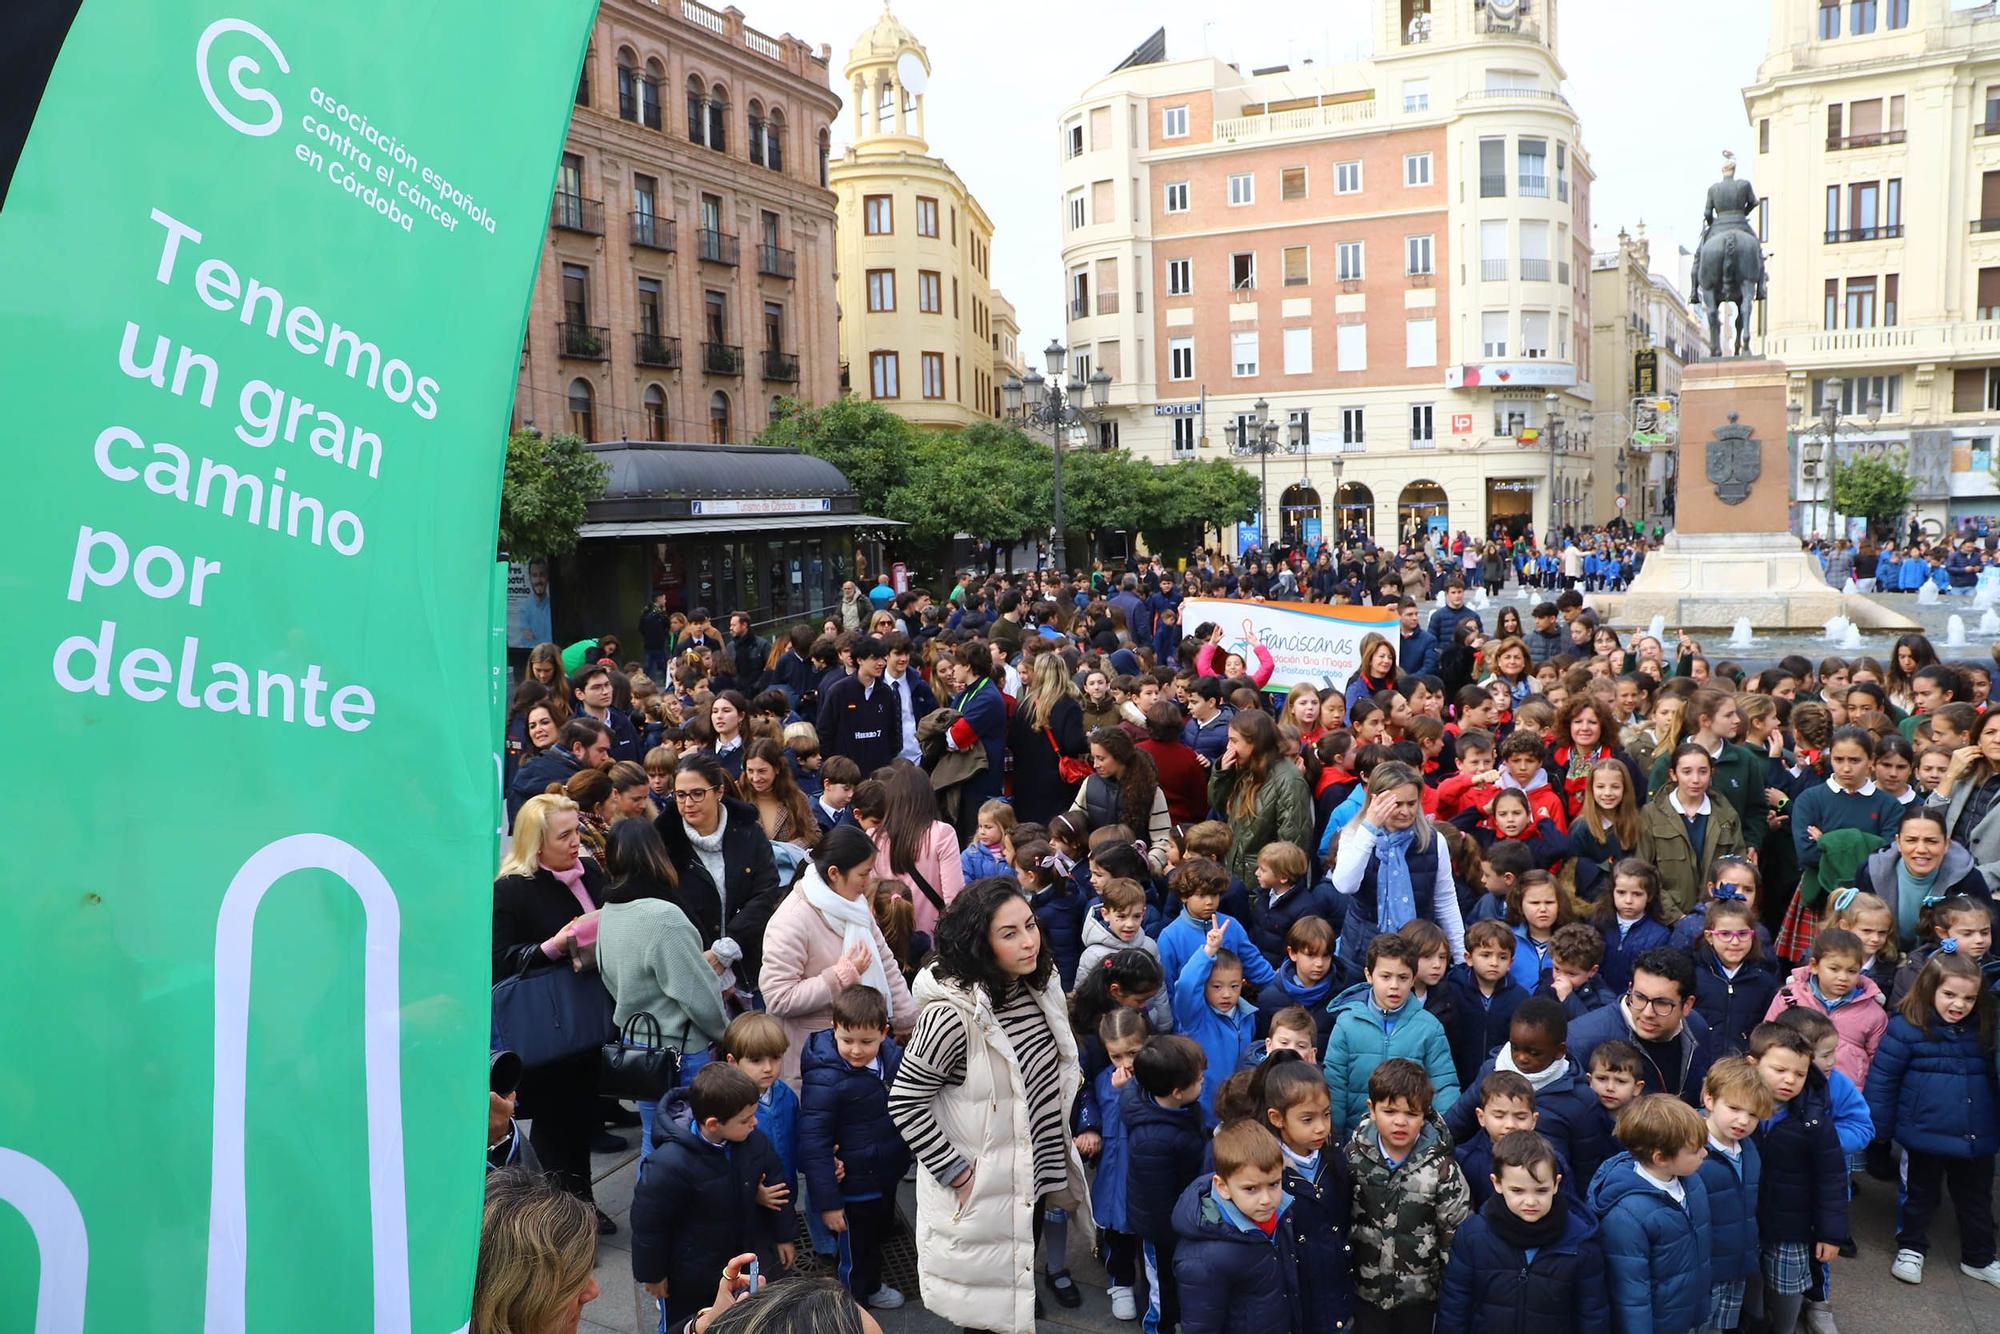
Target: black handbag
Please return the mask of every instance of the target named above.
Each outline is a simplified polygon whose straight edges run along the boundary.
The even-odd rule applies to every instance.
[[[491,1049],[515,1051],[527,1069],[543,1066],[591,1052],[616,1036],[614,1004],[599,974],[595,972],[577,973],[564,961],[553,966],[533,967],[535,955],[524,957],[522,970],[492,987]]]
[[[621,1035],[603,1044],[599,1050],[598,1092],[600,1096],[646,1103],[656,1103],[677,1083],[679,1052],[663,1043],[661,1030],[654,1016],[642,1010],[628,1018]]]

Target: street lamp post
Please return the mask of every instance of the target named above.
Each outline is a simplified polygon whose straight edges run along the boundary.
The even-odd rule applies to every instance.
[[[1232,446],[1232,453],[1239,457],[1258,456],[1260,460],[1260,503],[1258,519],[1258,537],[1260,549],[1269,549],[1269,535],[1266,529],[1269,515],[1268,496],[1268,457],[1280,448],[1281,425],[1272,417],[1268,401],[1260,397],[1237,440]],[[1287,441],[1282,444],[1285,453],[1299,453],[1304,442]],[[1335,506],[1338,512],[1338,493],[1336,487]]]
[[[1053,338],[1044,352],[1048,373],[1046,381],[1040,371],[1031,369],[1025,381],[1011,375],[1002,385],[1004,407],[1010,420],[1048,433],[1053,444],[1053,525],[1050,540],[1051,565],[1061,574],[1067,574],[1063,513],[1062,467],[1065,436],[1069,430],[1087,426],[1107,404],[1111,376],[1100,368],[1085,382],[1077,370],[1071,369],[1066,388],[1061,382],[1065,372],[1067,349]]]
[[[1846,383],[1841,377],[1833,376],[1825,380],[1819,414],[1811,426],[1800,430],[1804,412],[1798,402],[1787,404],[1788,423],[1799,433],[1802,459],[1806,463],[1819,465],[1826,496],[1827,541],[1831,547],[1836,535],[1835,494],[1838,465],[1837,448],[1841,434],[1854,434],[1853,415],[1842,411],[1841,403]],[[1862,405],[1868,427],[1872,428],[1879,422],[1883,405],[1880,396],[1872,396]],[[1818,525],[1815,515],[1809,528],[1816,533]]]

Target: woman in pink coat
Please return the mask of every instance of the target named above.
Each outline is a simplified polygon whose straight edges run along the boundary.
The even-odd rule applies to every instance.
[[[895,1032],[906,1033],[915,1025],[916,1007],[890,947],[873,915],[869,892],[875,877],[875,845],[854,826],[835,826],[823,840],[804,876],[774,911],[766,929],[759,985],[767,1012],[778,1020],[788,1039],[780,1075],[797,1090],[802,1048],[813,1033],[831,1027],[834,996],[859,983],[883,991]]]
[[[1886,1006],[1878,984],[1861,973],[1864,948],[1852,933],[1829,928],[1816,939],[1813,961],[1794,970],[1779,990],[1766,1016],[1767,1021],[1795,1006],[1820,1011],[1832,1021],[1839,1038],[1833,1067],[1849,1077],[1858,1088],[1865,1086],[1869,1066],[1887,1024]]]
[[[938,819],[935,795],[927,775],[918,766],[898,761],[878,771],[874,777],[884,785],[883,805],[878,818],[857,791],[856,815],[878,849],[873,871],[878,878],[902,881],[914,909],[914,931],[934,938],[938,917],[964,886],[960,843],[952,825]]]
[[[1252,645],[1257,665],[1253,671],[1241,654],[1233,650],[1225,650],[1220,642],[1221,632],[1218,628],[1215,641],[1202,645],[1197,651],[1195,667],[1198,674],[1220,676],[1227,678],[1247,676],[1260,691],[1269,681],[1274,671],[1274,659],[1269,649],[1260,643]]]

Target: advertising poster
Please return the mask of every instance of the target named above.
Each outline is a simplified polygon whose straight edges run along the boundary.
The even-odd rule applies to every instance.
[[[1399,629],[1394,608],[1196,598],[1183,602],[1180,623],[1191,628],[1210,621],[1222,627],[1224,649],[1240,653],[1255,667],[1254,645],[1262,644],[1272,655],[1275,667],[1265,690],[1284,691],[1297,684],[1344,688],[1358,664],[1360,641],[1372,630],[1394,641]]]
[[[13,0],[0,7],[0,258],[0,398],[10,412],[10,549],[0,579],[14,649],[0,660],[0,689],[36,734],[34,831],[0,850],[0,929],[15,945],[0,1003],[0,1330],[77,1331],[459,1331],[468,1323],[482,1188],[495,826],[496,523],[510,398],[559,155],[595,5],[559,0],[495,8],[482,0]]]
[[[507,646],[514,649],[531,649],[538,644],[553,641],[549,567],[547,561],[538,559],[525,562],[514,562],[507,565],[506,604]]]

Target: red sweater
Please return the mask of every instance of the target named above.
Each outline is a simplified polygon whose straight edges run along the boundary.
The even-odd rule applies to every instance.
[[[1148,754],[1154,762],[1160,787],[1165,795],[1170,816],[1174,823],[1185,825],[1205,820],[1209,807],[1207,787],[1208,771],[1191,748],[1177,740],[1161,743],[1148,738],[1136,741],[1137,748]]]

